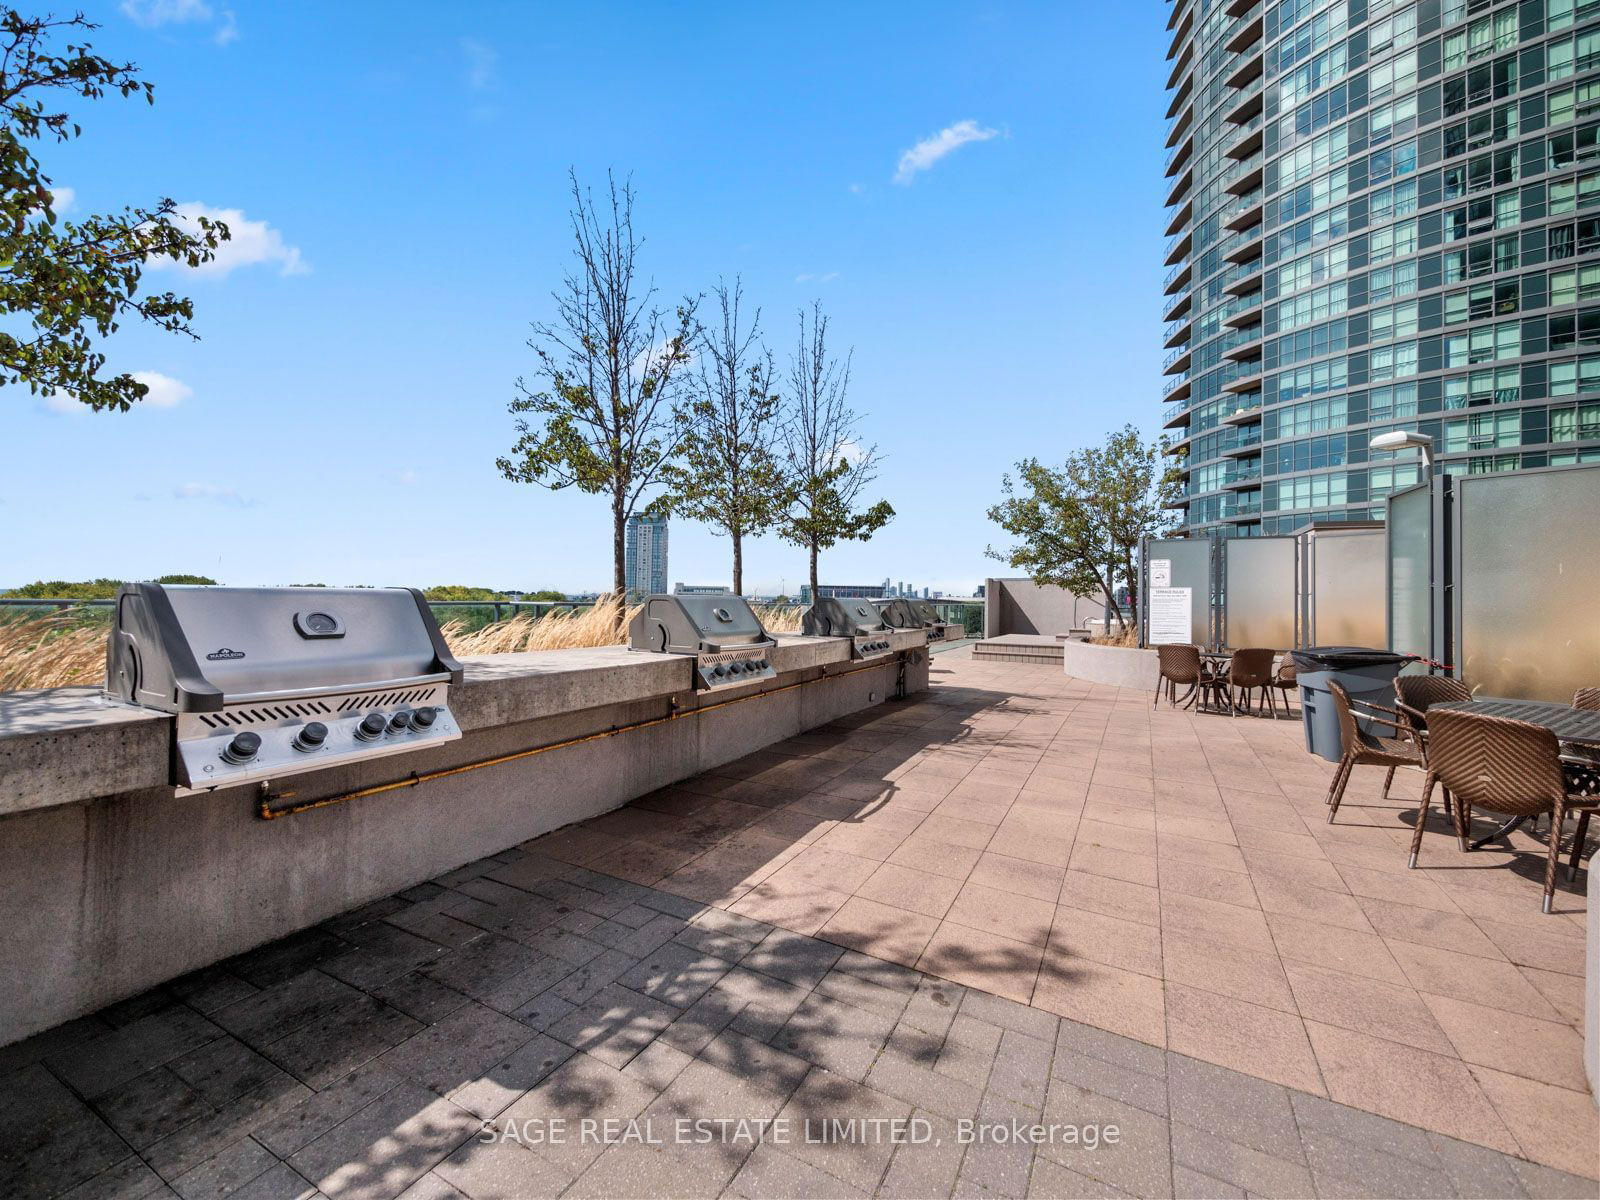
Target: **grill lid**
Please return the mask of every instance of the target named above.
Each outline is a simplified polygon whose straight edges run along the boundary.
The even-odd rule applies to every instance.
[[[689,654],[700,654],[773,644],[745,598],[726,594],[696,595],[650,595],[630,623],[630,646],[634,649]]]
[[[877,608],[882,621],[893,629],[915,629],[922,628],[924,623],[922,619],[913,609],[910,602],[902,597],[890,599],[880,599],[873,602]]]
[[[336,693],[353,688],[428,682],[460,683],[463,669],[450,652],[421,593],[415,589],[240,588],[172,586],[136,582],[120,588],[108,650],[107,693],[125,701],[170,712],[220,711],[226,704],[249,700]]]
[[[844,600],[834,597],[819,597],[803,616],[802,632],[808,636],[852,636],[880,631],[885,628],[880,612],[867,600],[861,599]]]

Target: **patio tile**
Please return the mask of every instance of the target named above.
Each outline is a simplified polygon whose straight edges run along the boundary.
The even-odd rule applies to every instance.
[[[1518,1146],[1469,1070],[1457,1058],[1434,1054],[1351,1030],[1340,1029],[1308,1020],[1305,1025],[1332,1100],[1424,1128],[1514,1154]]]
[[[1168,1047],[1178,1053],[1256,1075],[1308,1092],[1324,1094],[1322,1079],[1302,1022],[1297,1016],[1194,988],[1169,982],[1166,988],[1167,1029]]]
[[[1170,983],[1178,983],[1293,1014],[1297,1012],[1295,999],[1277,954],[1259,954],[1227,941],[1170,928],[1163,930],[1162,943],[1163,976]]]
[[[1358,900],[1376,932],[1387,939],[1412,943],[1490,959],[1503,960],[1504,956],[1492,940],[1486,936],[1472,919],[1458,913],[1362,897]]]
[[[1407,984],[1407,977],[1389,951],[1386,943],[1378,936],[1278,914],[1268,914],[1267,920],[1279,954],[1285,960],[1298,960],[1395,984]]]
[[[937,919],[944,916],[962,888],[961,882],[942,875],[885,862],[878,866],[870,877],[854,888],[857,896]]]
[[[964,880],[981,856],[982,850],[914,836],[904,842],[886,859],[887,863],[930,873],[957,880]]]
[[[1041,947],[1047,942],[1055,913],[1055,903],[984,886],[969,879],[961,888],[946,915],[945,925],[957,924],[1013,940],[1026,942]]]
[[[1528,1157],[1563,1170],[1593,1178],[1600,1173],[1600,1117],[1588,1092],[1569,1090],[1482,1067],[1472,1067],[1471,1072]]]
[[[1411,987],[1391,984],[1339,971],[1329,970],[1303,963],[1291,962],[1284,964],[1303,1018],[1362,1032],[1440,1054],[1454,1054],[1453,1044],[1420,996]]]
[[[1158,889],[1068,868],[1058,902],[1073,908],[1086,909],[1116,918],[1154,926],[1161,925],[1159,893]]]
[[[969,877],[968,882],[1019,895],[1055,903],[1066,871],[1062,868],[985,851]]]
[[[914,966],[938,926],[937,919],[890,906],[857,895],[848,900],[816,934],[821,939],[906,966]]]
[[[1158,978],[1162,977],[1162,944],[1159,928],[1108,916],[1098,912],[1058,905],[1048,948],[1068,960],[1083,958]]]
[[[1171,1051],[1167,1056],[1171,1118],[1175,1126],[1185,1124],[1236,1144],[1293,1163],[1305,1162],[1295,1111],[1291,1104],[1292,1092],[1276,1084],[1239,1073]]]
[[[936,930],[916,965],[916,969],[1025,1003],[1032,994],[1043,952],[1041,944],[1023,942],[957,924],[947,919]]]
[[[995,832],[994,826],[949,816],[943,816],[935,814],[925,819],[913,833],[912,839],[944,843],[981,851],[987,846]]]
[[[1447,996],[1548,1020],[1559,1018],[1559,1014],[1513,964],[1387,939],[1388,946],[1413,986],[1419,991]]]
[[[816,933],[849,898],[847,893],[825,888],[787,888],[768,879],[757,885],[730,906],[730,911],[805,934]]]
[[[1466,1062],[1573,1090],[1586,1091],[1587,1084],[1582,1067],[1582,1036],[1565,1022],[1545,1021],[1455,999],[1425,994],[1421,997],[1454,1046],[1454,1052]]]
[[[1069,958],[1052,949],[1045,954],[1031,1003],[1061,1016],[1158,1046],[1166,1045],[1166,1001],[1161,980],[1091,960]]]

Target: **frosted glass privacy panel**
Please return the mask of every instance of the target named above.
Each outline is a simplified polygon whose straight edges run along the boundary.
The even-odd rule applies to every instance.
[[[1431,657],[1430,577],[1431,541],[1431,505],[1428,485],[1424,485],[1390,496],[1388,508],[1389,637],[1388,648],[1396,652]]]
[[[1169,581],[1166,587],[1188,589],[1190,601],[1190,641],[1196,645],[1209,646],[1212,641],[1210,627],[1212,539],[1149,539],[1144,544],[1146,574],[1153,562],[1168,563]],[[1149,598],[1148,593],[1141,601],[1147,626]]]
[[[1350,530],[1318,529],[1307,538],[1311,599],[1306,644],[1386,647],[1386,539],[1383,529]]]
[[[1297,600],[1297,546],[1295,537],[1249,537],[1225,539],[1224,636],[1228,648],[1269,648],[1284,650],[1294,647]]]
[[[1458,658],[1461,676],[1477,694],[1567,703],[1577,687],[1600,685],[1600,465],[1456,478]]]

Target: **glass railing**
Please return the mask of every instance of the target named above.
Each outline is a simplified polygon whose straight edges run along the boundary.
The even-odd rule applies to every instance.
[[[1167,368],[1180,359],[1189,355],[1191,351],[1189,346],[1185,345],[1173,350],[1163,361],[1163,373],[1165,373]]]
[[[1163,398],[1168,396],[1181,386],[1187,383],[1190,378],[1190,372],[1186,370],[1182,372],[1167,382],[1163,388]]]
[[[1167,322],[1164,327],[1162,340],[1164,344],[1180,332],[1190,327],[1193,323],[1192,318],[1187,317]]]
[[[1176,248],[1184,241],[1192,236],[1192,229],[1186,227],[1177,234],[1168,239],[1164,249],[1163,260],[1169,259]]]
[[[1186,259],[1172,268],[1167,274],[1163,282],[1163,290],[1165,291],[1182,274],[1190,270],[1190,264]]]

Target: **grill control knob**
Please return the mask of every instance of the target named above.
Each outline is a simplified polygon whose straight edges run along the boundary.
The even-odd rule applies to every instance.
[[[769,663],[764,659],[758,659],[754,664],[754,668],[759,671],[767,669]]]
[[[712,669],[711,675],[719,678],[725,676],[729,670],[725,665],[719,664]]]
[[[388,728],[391,733],[403,733],[411,728],[412,720],[412,713],[407,710],[402,710],[393,714],[388,723]]]
[[[368,741],[374,740],[382,735],[388,724],[382,714],[372,712],[361,721],[355,732],[357,738]]]
[[[433,707],[421,707],[412,712],[412,722],[414,729],[425,730],[433,726],[437,716],[437,710]]]
[[[304,725],[297,734],[291,743],[295,749],[305,752],[309,752],[319,749],[325,742],[328,732],[327,726],[320,722],[313,721]]]
[[[221,757],[226,761],[233,764],[243,764],[254,758],[260,749],[261,737],[253,732],[241,732],[234,736],[223,751]]]

